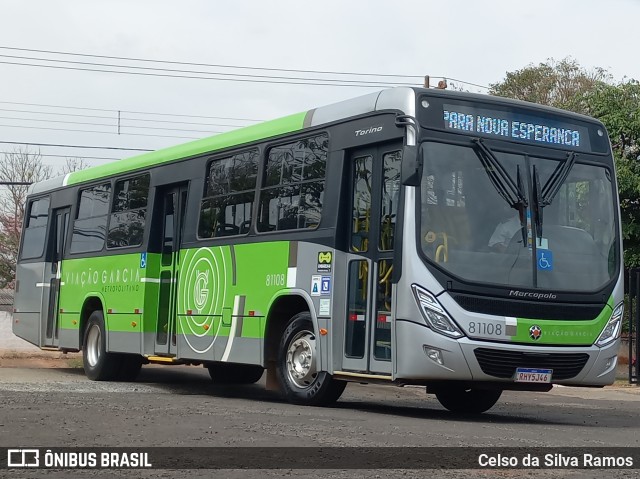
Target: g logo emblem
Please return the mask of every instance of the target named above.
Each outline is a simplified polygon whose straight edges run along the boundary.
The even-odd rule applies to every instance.
[[[202,311],[207,303],[209,296],[209,291],[208,287],[209,281],[209,276],[207,271],[198,271],[196,277],[194,285],[193,296],[194,302],[198,311]]]

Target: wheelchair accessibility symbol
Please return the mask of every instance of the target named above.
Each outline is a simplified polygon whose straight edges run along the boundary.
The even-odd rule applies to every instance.
[[[537,249],[537,264],[538,270],[547,271],[553,271],[553,255],[551,250],[545,249]]]

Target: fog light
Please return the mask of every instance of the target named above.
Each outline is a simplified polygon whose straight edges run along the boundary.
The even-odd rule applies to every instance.
[[[441,350],[425,345],[423,345],[423,349],[428,358],[437,363],[443,366],[443,362]]]
[[[610,358],[606,362],[604,370],[609,370],[617,364],[617,356],[614,356]]]

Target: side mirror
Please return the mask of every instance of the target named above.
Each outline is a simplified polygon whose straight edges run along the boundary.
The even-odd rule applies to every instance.
[[[403,147],[401,173],[401,181],[403,185],[410,186],[419,186],[421,181],[422,173],[422,159],[419,147],[415,145],[407,145]]]

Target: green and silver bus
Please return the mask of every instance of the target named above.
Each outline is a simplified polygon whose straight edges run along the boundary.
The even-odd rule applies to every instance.
[[[420,88],[386,90],[208,138],[76,172],[34,185],[28,198],[18,265],[13,321],[13,333],[42,348],[83,352],[85,373],[92,380],[133,380],[144,363],[204,365],[216,383],[254,383],[266,372],[266,388],[278,389],[293,403],[320,405],[337,401],[347,382],[426,386],[449,411],[482,412],[492,407],[504,390],[547,391],[554,385],[603,386],[614,382],[623,310],[622,242],[614,163],[606,130],[597,120],[556,109],[490,96]]]

